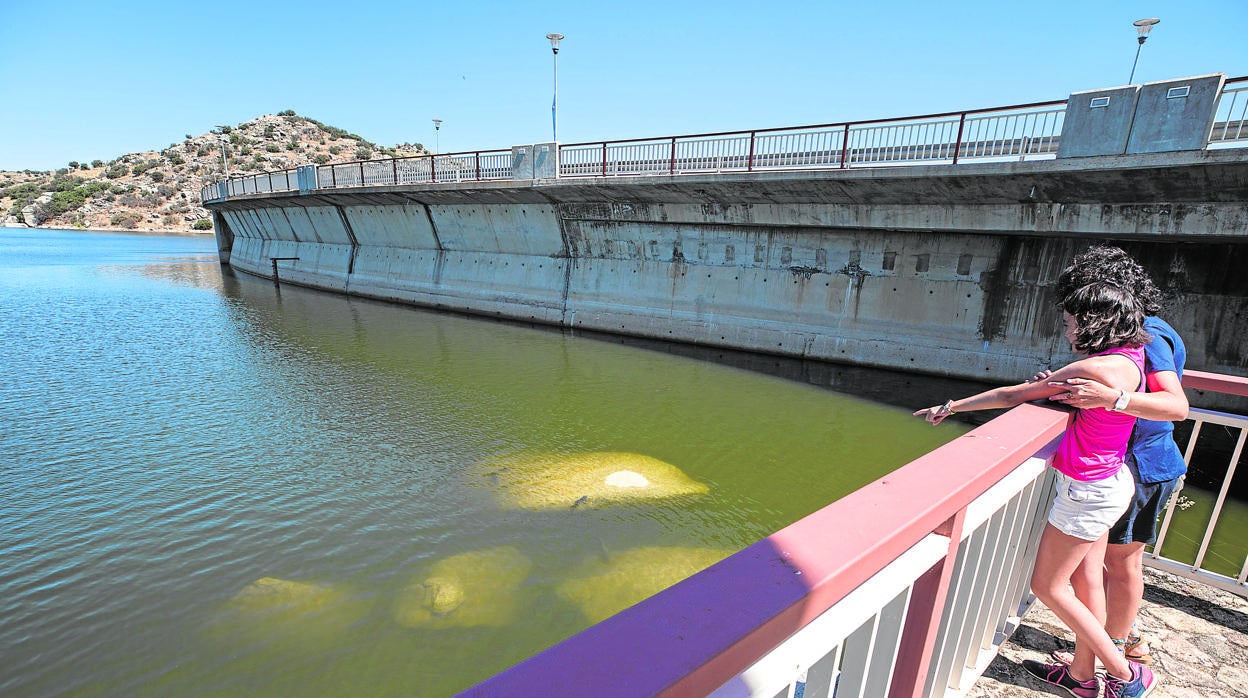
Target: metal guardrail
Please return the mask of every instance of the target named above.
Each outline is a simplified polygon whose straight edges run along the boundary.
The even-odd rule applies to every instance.
[[[482,151],[322,165],[316,168],[316,181],[318,189],[342,187],[495,180],[512,178],[512,155],[510,150]]]
[[[1216,563],[1211,560],[1214,542],[1225,506],[1248,435],[1248,416],[1231,414],[1192,407],[1188,418],[1193,424],[1184,452],[1184,459],[1190,465],[1200,443],[1201,430],[1207,426],[1222,427],[1224,437],[1237,432],[1235,444],[1226,463],[1221,485],[1210,506],[1209,517],[1199,535],[1199,541],[1193,554],[1186,554],[1191,545],[1181,545],[1185,552],[1168,554],[1165,545],[1176,516],[1185,516],[1184,509],[1195,501],[1183,495],[1182,488],[1175,493],[1163,519],[1156,543],[1143,559],[1146,565],[1244,596],[1248,596],[1248,544],[1234,536],[1222,536],[1223,540],[1232,543],[1218,552]],[[1225,376],[1196,371],[1189,371],[1184,374],[1183,387],[1248,397],[1248,379]],[[1228,564],[1240,565],[1236,573],[1228,574],[1208,568],[1213,565],[1225,569]],[[1196,543],[1191,540],[1175,542]]]
[[[1055,158],[1067,102],[1058,101],[913,117],[786,128],[561,145],[560,150],[560,177],[570,177],[771,170],[785,168],[840,168],[902,164],[956,164],[970,160]]]
[[[772,129],[580,143],[559,146],[559,177],[592,177],[797,169],[841,169],[856,167],[1046,159],[1055,158],[1064,120],[1066,100],[917,116]],[[329,188],[513,179],[511,150],[492,150],[320,165],[315,170],[315,188]],[[1225,81],[1207,143],[1210,148],[1242,147],[1248,143],[1248,76]],[[295,169],[234,177],[207,185],[201,191],[201,201],[258,193],[298,190]]]
[[[1208,140],[1210,147],[1231,145],[1238,141],[1248,141],[1248,85],[1247,78],[1242,78],[1237,81],[1229,81],[1221,94],[1215,114],[1213,126]],[[1235,87],[1229,87],[1233,82],[1237,83]]]

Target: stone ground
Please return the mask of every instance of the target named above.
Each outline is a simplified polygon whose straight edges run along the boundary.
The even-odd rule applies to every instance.
[[[1162,681],[1148,698],[1248,698],[1248,599],[1152,569],[1145,569],[1146,588],[1138,625],[1150,643],[1154,661],[1151,667]],[[968,698],[1019,698],[1050,695],[1069,696],[1066,692],[1049,686],[1030,676],[1021,666],[1024,659],[1051,661],[1048,656],[1053,650],[1070,646],[1073,636],[1050,610],[1037,601],[1025,617],[1021,625],[981,678],[967,694]]]

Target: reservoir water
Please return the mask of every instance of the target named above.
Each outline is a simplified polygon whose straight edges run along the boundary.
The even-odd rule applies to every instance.
[[[743,547],[967,430],[965,423],[933,429],[908,413],[950,392],[950,383],[847,368],[800,369],[822,386],[690,355],[683,349],[626,343],[337,296],[222,272],[212,239],[0,228],[0,658],[0,696],[445,696],[471,685]]]

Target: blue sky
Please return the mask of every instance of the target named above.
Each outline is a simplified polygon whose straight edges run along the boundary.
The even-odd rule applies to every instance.
[[[213,128],[288,109],[386,145],[417,141],[446,152],[501,148],[550,140],[553,61],[546,33],[564,33],[559,56],[559,140],[564,143],[800,125],[940,112],[1064,98],[1071,92],[1126,84],[1136,50],[1134,19],[1161,17],[1141,53],[1136,83],[1223,71],[1230,77],[1248,75],[1248,0],[1053,0],[1049,2],[839,0],[597,3],[586,0],[347,2],[265,0],[200,2],[0,0],[0,170],[47,169],[170,145]],[[444,120],[435,137],[432,118]]]

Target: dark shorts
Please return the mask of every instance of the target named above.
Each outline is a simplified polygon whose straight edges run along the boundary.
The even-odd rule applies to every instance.
[[[1108,544],[1126,544],[1136,542],[1151,544],[1155,543],[1157,535],[1157,519],[1169,501],[1180,478],[1158,483],[1135,483],[1135,495],[1128,509],[1109,531]]]

